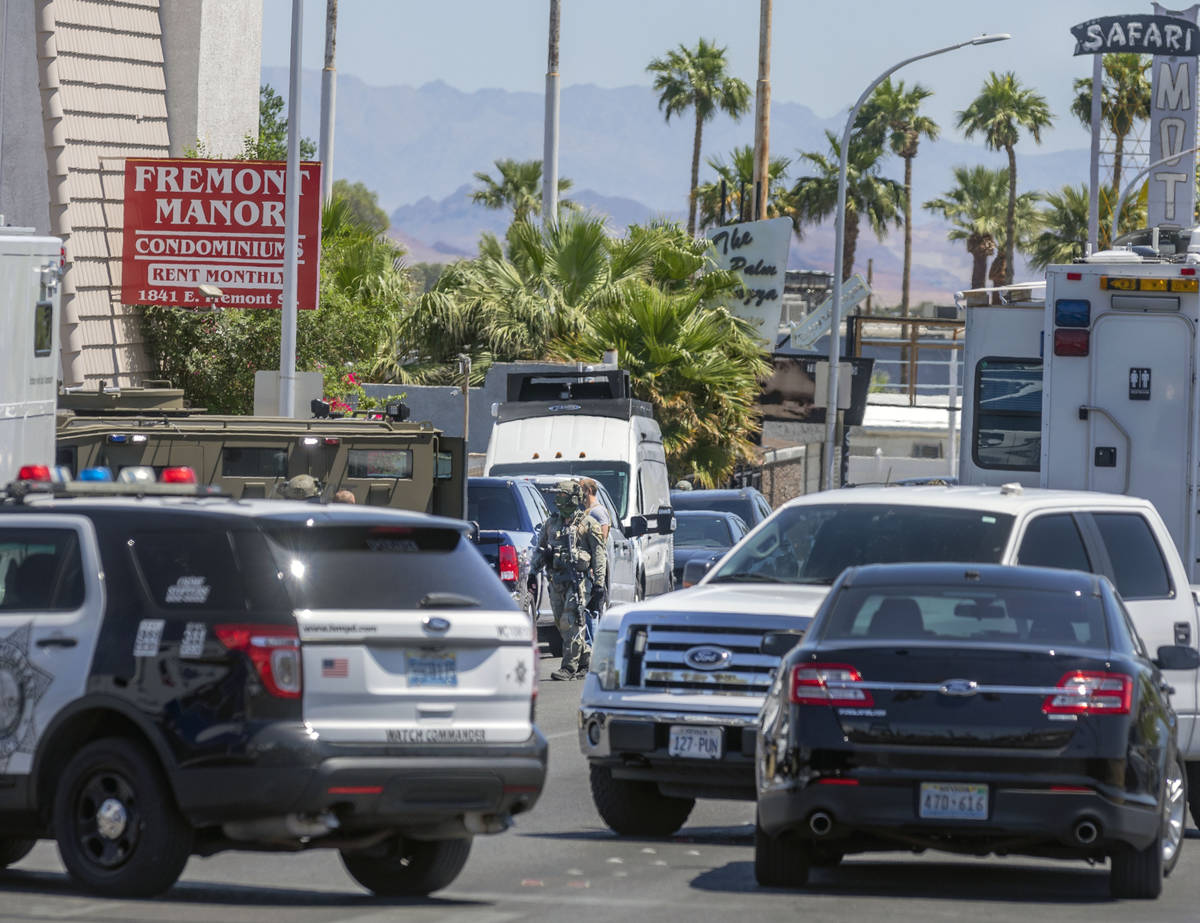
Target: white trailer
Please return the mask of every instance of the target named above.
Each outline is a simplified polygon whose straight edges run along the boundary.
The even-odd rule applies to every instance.
[[[62,268],[62,242],[58,238],[36,236],[31,228],[0,227],[0,332],[0,448],[0,486],[10,482],[23,464],[54,464],[57,389],[60,368],[58,319],[60,315],[59,281]]]

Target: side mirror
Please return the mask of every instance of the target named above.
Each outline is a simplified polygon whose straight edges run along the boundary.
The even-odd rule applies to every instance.
[[[1155,663],[1160,669],[1169,670],[1192,670],[1200,668],[1200,652],[1193,648],[1180,645],[1167,645],[1158,647]]]
[[[676,529],[676,520],[672,508],[664,505],[659,507],[657,511],[657,530],[658,534],[667,535],[673,534]]]
[[[468,521],[469,529],[468,537],[472,543],[477,544],[479,543],[480,533],[480,527],[478,521]]]
[[[692,586],[699,582],[716,561],[718,557],[694,558],[685,563],[682,576],[682,584],[684,588]]]
[[[631,538],[636,538],[646,534],[649,532],[647,520],[644,516],[635,515],[631,517],[630,524],[627,535]]]

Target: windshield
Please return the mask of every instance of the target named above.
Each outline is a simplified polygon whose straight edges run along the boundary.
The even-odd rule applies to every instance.
[[[514,489],[506,485],[469,485],[468,490],[466,519],[477,523],[482,530],[489,530],[523,531],[524,527],[521,520]]]
[[[840,593],[833,608],[819,629],[821,640],[883,640],[980,641],[1074,646],[1107,649],[1109,645],[1102,602],[1096,597],[1079,594],[1072,590],[1052,591],[1020,588],[954,587],[904,585],[889,587],[851,587]]]
[[[676,547],[695,547],[718,548],[729,547],[733,542],[728,521],[721,515],[693,515],[677,516],[674,538]]]
[[[609,493],[622,519],[626,518],[630,472],[629,465],[621,462],[588,460],[553,460],[542,462],[528,462],[497,464],[492,466],[488,473],[492,476],[519,475],[564,474],[592,477],[601,483]]]
[[[830,585],[845,567],[881,563],[929,562],[999,563],[1012,528],[1013,516],[978,511],[904,505],[834,504],[790,507],[780,511],[751,538],[743,543],[707,582],[752,581]]]

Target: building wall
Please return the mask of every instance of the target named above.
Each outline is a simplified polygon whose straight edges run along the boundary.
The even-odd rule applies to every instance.
[[[257,134],[261,58],[262,0],[171,0],[160,5],[159,16],[161,25],[169,115],[170,156],[181,156],[199,142],[204,153],[214,157],[235,157],[242,151],[245,136]]]
[[[0,213],[7,225],[31,227],[43,235],[49,231],[47,164],[44,149],[41,106],[39,94],[35,36],[34,4],[27,0],[0,0]]]

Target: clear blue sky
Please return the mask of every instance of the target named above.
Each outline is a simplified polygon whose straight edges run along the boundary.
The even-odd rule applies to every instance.
[[[1043,150],[1085,147],[1088,134],[1067,114],[1073,77],[1090,75],[1091,57],[1074,58],[1070,26],[1101,14],[1150,12],[1150,2],[1097,3],[1093,0],[1011,0],[1000,4],[969,0],[868,0],[816,3],[809,0],[774,0],[772,55],[772,98],[806,105],[823,118],[849,107],[870,80],[897,60],[986,32],[1008,32],[1014,37],[1006,43],[964,49],[907,67],[897,77],[922,83],[936,91],[927,109],[950,138],[955,112],[968,104],[990,70],[1014,70],[1022,81],[1047,97],[1058,124],[1044,139]],[[337,70],[373,85],[420,85],[438,79],[465,91],[488,87],[540,93],[544,91],[549,0],[339,0]],[[644,68],[652,58],[681,43],[692,45],[701,34],[727,46],[733,72],[752,85],[757,77],[758,0],[562,0],[561,77],[563,85],[589,83],[607,87],[650,84]],[[263,66],[288,66],[292,0],[263,0]],[[304,0],[304,67],[318,69],[323,66],[326,1]]]

